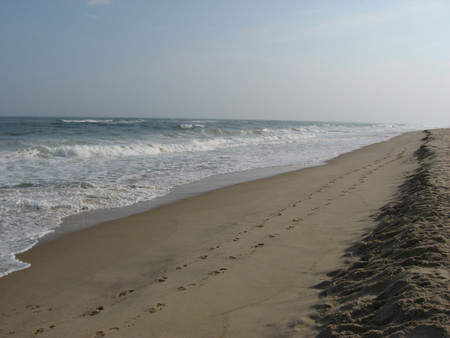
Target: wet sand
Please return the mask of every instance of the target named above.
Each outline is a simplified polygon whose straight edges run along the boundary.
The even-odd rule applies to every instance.
[[[250,337],[309,336],[339,334],[339,329],[329,325],[340,325],[333,317],[340,305],[346,302],[336,290],[337,278],[365,252],[349,253],[356,243],[364,243],[383,218],[379,208],[398,200],[398,187],[409,179],[422,165],[415,152],[426,143],[424,132],[413,132],[341,156],[322,166],[286,173],[269,178],[235,185],[210,192],[122,219],[111,221],[46,242],[19,256],[21,260],[31,263],[31,268],[17,272],[0,279],[0,336],[30,337]],[[431,132],[448,138],[449,130]]]

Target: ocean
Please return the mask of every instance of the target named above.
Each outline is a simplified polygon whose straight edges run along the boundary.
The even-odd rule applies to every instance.
[[[66,217],[88,211],[123,207],[146,201],[150,201],[167,194],[174,188],[212,176],[271,167],[305,167],[317,165],[340,154],[377,142],[382,141],[407,131],[421,129],[416,125],[284,121],[181,119],[117,118],[0,117],[0,276],[25,268],[30,265],[15,258],[15,254],[26,251],[37,243],[40,238],[58,228]]]

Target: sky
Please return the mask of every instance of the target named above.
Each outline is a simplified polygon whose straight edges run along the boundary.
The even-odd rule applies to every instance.
[[[0,116],[162,117],[169,118],[229,118],[287,120],[404,123],[416,123],[450,126],[450,0],[148,0],[0,0]]]

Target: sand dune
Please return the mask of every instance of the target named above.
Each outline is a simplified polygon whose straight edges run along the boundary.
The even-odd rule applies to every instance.
[[[398,198],[383,207],[377,217],[377,227],[369,235],[349,249],[347,255],[358,257],[358,260],[347,268],[333,272],[331,281],[322,283],[324,302],[317,308],[321,309],[319,319],[325,323],[325,327],[319,336],[324,337],[365,337],[407,336],[416,337],[450,337],[450,295],[449,288],[450,270],[450,165],[450,135],[446,132],[436,130],[425,134],[424,143],[416,153],[420,167],[400,186]]]

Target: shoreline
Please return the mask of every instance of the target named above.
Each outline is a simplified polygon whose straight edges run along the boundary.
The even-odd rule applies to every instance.
[[[99,209],[80,213],[64,218],[62,224],[52,232],[41,237],[36,245],[55,240],[73,232],[81,231],[87,228],[106,222],[124,218],[156,209],[157,208],[184,200],[193,197],[230,186],[272,177],[278,175],[307,168],[325,165],[328,160],[311,164],[306,163],[297,165],[268,167],[215,175],[196,181],[174,187],[167,194],[148,201],[142,202],[128,206],[108,209]]]
[[[317,323],[311,318],[319,301],[319,291],[314,286],[329,279],[327,273],[343,267],[352,259],[341,257],[348,246],[358,241],[374,227],[373,213],[394,198],[398,187],[418,166],[413,154],[422,144],[423,132],[411,132],[338,156],[322,166],[311,167],[258,180],[233,185],[158,207],[150,211],[70,233],[56,240],[43,243],[20,255],[20,259],[31,263],[31,267],[0,278],[0,335],[22,337],[37,335],[44,337],[87,337],[116,336],[150,337],[273,336],[292,333],[302,336],[314,336],[319,332]]]
[[[340,156],[362,149],[366,146],[345,152],[329,159],[315,162],[303,163],[295,165],[267,167],[215,175],[204,178],[200,180],[177,186],[170,190],[167,194],[148,201],[142,202],[128,206],[108,209],[101,209],[78,213],[64,218],[61,225],[39,239],[37,245],[50,241],[56,240],[72,232],[82,231],[87,228],[106,222],[128,217],[148,211],[206,193],[234,185],[268,178],[282,174],[314,167],[326,165],[331,161]],[[396,136],[384,140],[376,142],[370,145],[388,141]]]
[[[251,172],[250,177],[243,180],[253,180],[253,168],[299,164],[314,164],[371,143],[387,139],[402,132],[417,129],[417,126],[361,123],[334,123],[295,121],[241,121],[234,120],[212,121],[199,127],[180,128],[180,122],[164,119],[146,119],[134,121],[111,120],[106,123],[99,121],[86,121],[81,124],[74,120],[63,122],[56,119],[44,120],[40,118],[27,120],[27,125],[54,128],[53,138],[47,139],[38,133],[25,134],[19,137],[30,140],[17,149],[5,147],[10,169],[1,180],[6,193],[2,213],[5,221],[0,226],[5,238],[1,258],[0,276],[29,266],[14,258],[13,254],[25,252],[41,241],[51,240],[67,233],[109,220],[128,216],[153,207],[144,202],[166,194],[173,188],[217,174],[239,170]],[[13,119],[6,124],[8,128],[21,130],[21,119]],[[222,175],[213,177],[213,182],[222,179]],[[109,130],[116,131],[107,137],[104,133]],[[26,146],[30,143],[40,147]]]

